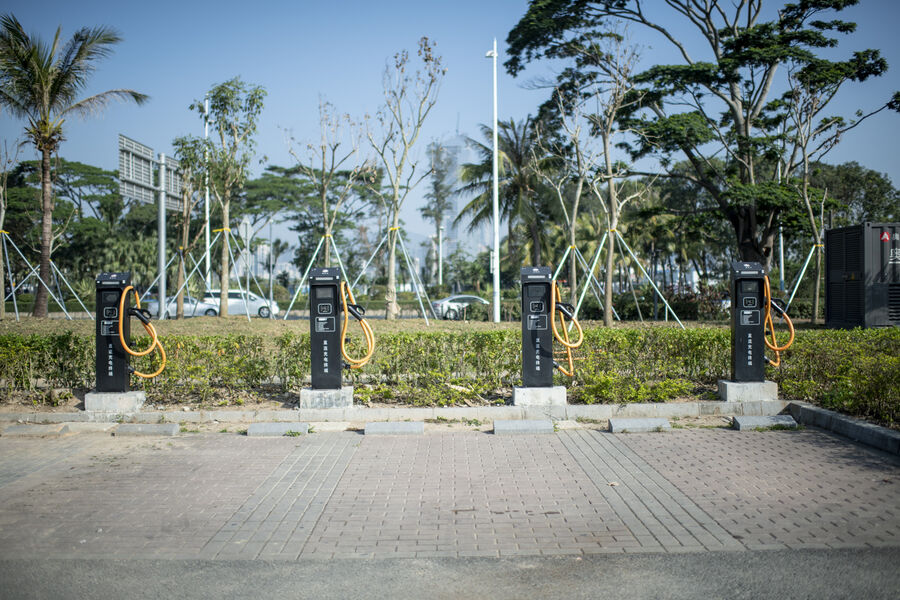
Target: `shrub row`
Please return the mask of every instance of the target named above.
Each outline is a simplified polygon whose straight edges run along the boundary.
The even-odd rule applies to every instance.
[[[726,328],[671,329],[667,328],[595,329],[586,330],[584,344],[576,353],[576,377],[571,381],[557,374],[557,383],[569,386],[569,402],[588,403],[663,402],[680,398],[713,398],[716,380],[729,377],[730,333]],[[375,357],[364,369],[349,372],[347,377],[356,387],[357,399],[364,402],[398,402],[417,405],[478,404],[504,402],[512,386],[520,383],[520,338],[516,330],[476,332],[395,333],[379,335]],[[779,369],[769,368],[768,377],[779,384],[783,397],[810,401],[842,412],[872,418],[887,424],[897,423],[900,406],[900,329],[836,331],[801,331]],[[134,381],[135,388],[143,387],[152,401],[187,400],[207,402],[247,395],[295,391],[307,384],[310,370],[308,334],[287,333],[276,338],[248,335],[200,336],[166,336],[161,339],[169,357],[165,374],[151,381]],[[0,391],[25,390],[47,387],[86,390],[93,386],[94,339],[67,333],[55,335],[0,335]],[[140,370],[155,369],[157,358],[147,357],[134,364]],[[135,339],[135,346],[144,347],[148,340]],[[351,354],[361,354],[359,348],[350,348]]]

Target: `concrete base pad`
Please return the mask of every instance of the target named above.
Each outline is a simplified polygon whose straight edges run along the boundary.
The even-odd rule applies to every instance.
[[[278,437],[294,433],[304,435],[308,433],[309,426],[308,423],[292,422],[279,422],[275,423],[254,423],[249,426],[247,433],[247,437],[269,437],[273,436]]]
[[[609,421],[609,431],[612,433],[627,433],[652,432],[671,428],[669,421],[664,418],[611,418]]]
[[[791,415],[776,415],[774,416],[735,416],[732,420],[734,428],[738,430],[751,430],[759,428],[784,427],[797,428],[798,424]]]
[[[137,436],[173,436],[180,432],[180,425],[173,423],[167,424],[121,424],[114,430],[113,435],[118,436],[126,436],[130,435]]]
[[[299,404],[299,408],[303,409],[316,408],[349,408],[353,406],[353,386],[344,386],[340,389],[315,389],[307,388],[301,389]]]
[[[89,392],[85,394],[85,411],[92,412],[131,413],[138,412],[146,401],[146,396],[144,391],[130,391],[121,393],[109,392]]]
[[[554,386],[549,388],[537,387],[513,387],[513,406],[564,406],[567,404],[566,389],[564,386]]]
[[[718,380],[718,394],[721,400],[728,402],[769,401],[774,401],[778,399],[778,391],[777,384],[771,381],[757,382],[736,382],[728,380]]]
[[[555,429],[552,420],[495,420],[493,423],[494,427],[493,431],[495,435],[512,434],[549,434],[554,433]]]
[[[424,422],[410,422],[402,421],[400,422],[378,422],[366,423],[364,431],[365,435],[419,435],[424,433]]]

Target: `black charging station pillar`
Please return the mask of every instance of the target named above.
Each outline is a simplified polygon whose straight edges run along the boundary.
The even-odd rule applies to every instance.
[[[552,348],[553,341],[551,327],[550,300],[552,276],[550,267],[529,267],[521,269],[522,300],[522,362],[523,386],[527,388],[540,387],[552,387],[554,370]]]
[[[731,362],[732,370],[732,382],[763,382],[765,378],[764,337],[764,321],[765,313],[764,284],[765,272],[760,263],[733,261],[731,267],[731,284],[732,312],[731,316],[732,348]]]
[[[103,393],[124,393],[129,391],[130,374],[128,356],[121,344],[118,331],[120,298],[125,288],[130,285],[131,273],[100,273],[96,279],[96,391]],[[130,340],[130,320],[127,314],[130,299],[127,297],[123,309],[127,312],[123,321],[123,338]]]
[[[341,275],[339,268],[313,268],[309,275],[311,370],[311,386],[313,390],[340,390],[342,386],[342,362],[340,329],[341,325],[340,298]]]

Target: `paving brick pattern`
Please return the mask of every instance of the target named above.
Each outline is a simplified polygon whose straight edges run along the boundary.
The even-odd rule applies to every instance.
[[[257,557],[271,559],[297,559],[360,442],[362,437],[354,433],[307,436],[269,475],[265,480],[228,520],[203,548],[201,555],[208,558],[252,559]]]
[[[701,551],[750,549],[900,547],[900,460],[816,430],[756,432],[709,430],[617,435],[578,429],[550,435],[495,436],[476,432],[366,437],[353,433],[324,433],[293,438],[251,438],[222,434],[181,435],[173,438],[122,438],[91,434],[49,439],[0,438],[0,558],[50,557],[268,559],[476,556]]]
[[[640,544],[640,548],[630,548],[629,551],[661,552],[685,552],[709,550],[742,550],[742,544],[716,522],[687,496],[623,443],[622,437],[589,430],[574,430],[560,434],[565,445],[619,516]],[[658,437],[672,437],[654,434]]]
[[[0,454],[0,494],[3,487],[23,477],[48,477],[49,473],[40,473],[45,469],[58,471],[69,458],[88,452],[93,447],[101,444],[102,440],[93,436],[72,436],[55,439],[26,438],[3,438]]]
[[[796,431],[740,432],[713,430],[709,431],[681,431],[667,435],[639,434],[622,436],[617,439],[661,473],[725,530],[750,549],[900,547],[900,462],[895,457],[852,444],[837,436],[813,430]]]
[[[55,461],[52,465],[0,487],[0,558],[53,557],[113,557],[118,556],[171,558],[196,556],[208,541],[297,444],[290,437],[277,440],[251,440],[223,435],[156,439],[116,438],[105,436],[78,436],[56,440],[40,440],[40,446],[30,446],[34,452]],[[23,444],[15,440],[0,441],[0,454],[5,461],[23,455]],[[72,446],[81,443],[77,453]]]
[[[491,556],[618,552],[641,545],[580,468],[561,440],[555,436],[493,436],[484,434],[463,433],[429,435],[421,437],[367,437],[334,493],[304,549],[303,557],[402,557]]]

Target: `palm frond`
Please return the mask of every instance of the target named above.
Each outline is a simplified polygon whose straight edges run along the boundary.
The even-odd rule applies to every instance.
[[[109,90],[81,100],[65,108],[59,112],[60,116],[73,113],[83,117],[89,115],[102,109],[109,104],[110,101],[119,99],[124,100],[133,100],[136,104],[141,105],[149,99],[149,96],[137,92],[133,90],[123,89]]]

